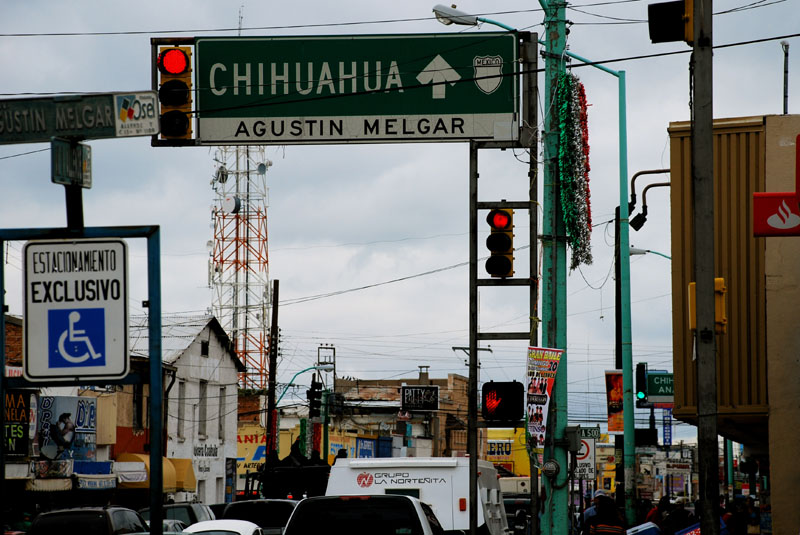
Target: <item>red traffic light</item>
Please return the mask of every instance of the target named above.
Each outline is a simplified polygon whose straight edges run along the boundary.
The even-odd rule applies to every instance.
[[[171,48],[163,51],[159,54],[157,62],[158,69],[164,74],[178,75],[187,72],[189,69],[189,59],[186,53],[179,48]]]
[[[507,230],[511,228],[512,224],[512,219],[508,211],[504,210],[494,209],[489,212],[487,216],[487,222],[493,229],[502,230]]]

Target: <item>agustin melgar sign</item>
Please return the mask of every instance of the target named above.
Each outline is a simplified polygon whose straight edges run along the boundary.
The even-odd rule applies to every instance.
[[[470,34],[432,34],[278,37],[195,38],[195,83],[197,87],[197,138],[201,144],[299,144],[487,140],[515,140],[518,136],[518,39],[515,32]]]

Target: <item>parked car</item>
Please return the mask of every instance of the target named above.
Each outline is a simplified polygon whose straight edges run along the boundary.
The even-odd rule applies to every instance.
[[[200,503],[177,503],[175,504],[167,504],[163,506],[163,519],[170,519],[179,520],[188,526],[201,521],[213,520],[216,518],[214,514],[208,506]],[[150,512],[149,508],[144,508],[139,511],[146,521],[150,519]]]
[[[223,519],[223,513],[228,504],[229,503],[217,503],[215,504],[210,504],[208,505],[214,514],[216,519]]]
[[[51,535],[55,533],[62,535],[84,535],[90,533],[94,535],[118,535],[149,531],[146,523],[140,514],[133,510],[121,507],[88,507],[82,508],[57,510],[39,514],[34,520],[28,533],[30,535]]]
[[[188,527],[184,531],[184,533],[191,533],[211,535],[262,535],[261,529],[257,524],[244,520],[223,519],[219,520],[215,520],[199,522]]]
[[[228,503],[221,516],[222,519],[237,519],[250,521],[259,525],[265,535],[280,535],[296,505],[299,501],[284,499],[257,499]]]
[[[288,522],[283,535],[297,535],[320,534],[339,535],[356,534],[385,535],[405,534],[410,535],[444,535],[444,531],[430,506],[411,496],[389,494],[391,495],[371,495],[323,496],[307,498],[299,502]]]

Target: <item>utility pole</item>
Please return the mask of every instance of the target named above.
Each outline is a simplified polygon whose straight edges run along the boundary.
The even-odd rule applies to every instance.
[[[279,283],[278,279],[273,281],[272,302],[272,315],[269,341],[268,384],[267,413],[267,458],[270,459],[270,454],[277,451],[277,424],[276,403],[275,399],[276,393],[277,354],[279,334],[278,331],[278,315]]]
[[[553,388],[548,436],[544,451],[544,461],[556,461],[560,470],[551,478],[543,478],[546,497],[542,520],[542,532],[549,535],[566,534],[571,524],[568,517],[568,475],[567,452],[563,442],[568,421],[567,406],[567,382],[566,281],[566,249],[565,230],[560,208],[560,194],[558,182],[558,150],[559,122],[554,107],[550,106],[546,115],[543,136],[544,145],[543,222],[542,250],[543,260],[542,301],[543,336],[544,346],[565,350]],[[566,20],[565,3],[558,0],[538,0],[545,13],[545,102],[554,102],[559,77],[565,70]]]
[[[718,499],[718,474],[717,391],[714,276],[715,262],[713,115],[712,0],[693,2],[694,38],[690,72],[692,82],[692,182],[694,257],[694,279],[696,283],[696,333],[698,441],[699,477],[701,504],[700,530],[706,535],[719,535]]]

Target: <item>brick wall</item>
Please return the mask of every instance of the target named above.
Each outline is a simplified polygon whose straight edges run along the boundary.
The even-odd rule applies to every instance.
[[[22,320],[18,318],[6,315],[5,320],[6,365],[17,366],[22,366]]]

